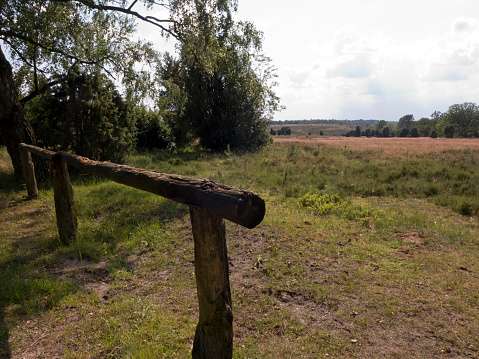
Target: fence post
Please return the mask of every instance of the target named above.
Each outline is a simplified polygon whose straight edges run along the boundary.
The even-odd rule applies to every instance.
[[[50,166],[52,181],[54,192],[54,198],[58,230],[60,239],[64,244],[68,244],[76,240],[77,228],[77,221],[73,186],[71,184],[68,171],[67,164],[61,161],[61,157],[59,154],[55,154],[50,161]]]
[[[38,189],[35,174],[35,170],[30,151],[20,147],[20,156],[22,165],[23,173],[28,195],[28,198],[33,199],[38,197]]]
[[[196,329],[192,354],[193,358],[209,359],[232,358],[233,344],[233,320],[228,267],[227,251],[224,219],[199,206],[189,205],[194,242],[195,264],[195,273],[199,306],[199,322]]]

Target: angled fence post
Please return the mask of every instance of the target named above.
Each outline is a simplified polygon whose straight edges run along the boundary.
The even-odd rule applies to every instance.
[[[192,358],[211,359],[219,359],[232,358],[233,344],[233,320],[231,294],[230,289],[224,219],[199,206],[189,205],[194,242],[195,264],[195,273],[199,306],[199,321],[195,334],[192,354]]]
[[[71,183],[66,163],[62,162],[60,154],[55,154],[51,159],[50,166],[52,181],[54,192],[54,198],[58,231],[60,239],[64,244],[68,244],[76,240],[77,232],[77,221],[75,204],[74,191],[73,187]]]
[[[22,165],[23,173],[28,195],[28,198],[33,199],[38,197],[38,189],[35,174],[35,170],[30,151],[20,146],[19,148]]]

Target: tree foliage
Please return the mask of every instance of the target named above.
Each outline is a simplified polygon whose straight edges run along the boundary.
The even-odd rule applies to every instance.
[[[419,137],[419,132],[417,128],[415,127],[413,127],[410,132],[410,136],[413,137]]]
[[[384,126],[386,127],[383,127],[381,133],[383,138],[384,137],[389,137],[390,135],[390,127],[388,126]]]
[[[54,86],[47,92],[30,101],[26,106],[27,114],[38,138],[38,142],[40,146],[54,150],[69,151],[98,160],[107,160],[115,162],[122,162],[133,147],[135,135],[135,121],[131,109],[119,94],[111,80],[101,73],[90,74],[86,73],[71,73],[64,82]]]
[[[143,108],[138,108],[136,111],[137,129],[136,144],[136,148],[140,150],[165,149],[171,146],[172,142],[172,138],[171,131],[164,119],[161,115],[159,111]]]
[[[135,0],[130,4],[126,1],[88,0],[0,0],[0,81],[0,104],[5,104],[0,110],[0,133],[10,155],[16,176],[20,178],[21,168],[18,146],[21,142],[35,144],[36,140],[33,130],[23,111],[23,105],[51,87],[67,79],[68,75],[76,68],[79,72],[104,73],[122,83],[127,97],[139,102],[149,90],[153,88],[150,75],[140,64],[155,63],[157,56],[150,44],[134,39],[135,19],[141,19],[155,24],[164,32],[170,32],[161,20],[142,16],[133,9],[133,5],[141,3]],[[156,2],[152,0],[143,0],[144,5],[151,7]],[[10,55],[8,61],[3,52],[3,48]]]
[[[453,138],[455,134],[455,127],[451,125],[447,125],[444,129],[444,134],[446,138]]]
[[[479,129],[479,107],[474,103],[465,103],[461,104],[457,104],[450,106],[448,111],[442,120],[442,124],[444,127],[444,133],[447,126],[453,126],[455,131],[454,132],[457,136],[462,137],[472,137],[476,135]]]
[[[179,96],[177,90],[181,88],[185,93],[183,107],[176,109],[175,119],[179,127],[191,129],[192,136],[199,139],[201,146],[217,151],[222,151],[229,147],[233,150],[241,151],[258,149],[268,143],[267,128],[274,112],[280,108],[279,100],[273,91],[275,72],[269,64],[270,60],[261,54],[262,35],[250,22],[234,22],[233,17],[237,3],[229,0],[218,1],[214,0],[188,0],[186,1],[173,1],[176,30],[183,41],[179,46],[179,61],[181,65],[181,75],[174,84],[166,83],[167,95]]]
[[[405,127],[404,127],[400,130],[399,135],[399,137],[407,137],[409,134],[409,129]]]
[[[412,128],[414,120],[414,117],[411,113],[400,118],[397,127],[397,129],[401,131],[402,129],[406,129],[409,130]],[[406,136],[402,136],[400,137],[404,137]]]
[[[99,71],[121,80],[129,95],[145,95],[153,80],[138,64],[157,61],[157,54],[149,44],[134,38],[136,28],[134,12],[130,9],[130,14],[125,7],[127,2],[120,2],[121,6],[113,6],[119,2],[113,1],[83,0],[74,1],[70,0],[1,0],[0,13],[0,38],[7,47],[15,65],[17,86],[26,94],[30,94],[29,99],[43,89],[39,82],[40,77],[48,79],[42,85],[56,83],[71,72],[73,68],[80,68],[83,72],[93,67]]]

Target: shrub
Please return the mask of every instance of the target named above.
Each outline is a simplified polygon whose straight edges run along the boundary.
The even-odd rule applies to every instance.
[[[446,138],[453,138],[455,133],[455,129],[454,126],[450,125],[444,128],[444,134]]]
[[[459,200],[454,208],[455,211],[460,214],[466,216],[471,216],[478,212],[478,206],[473,204],[471,200],[468,198],[463,198]]]
[[[290,127],[282,127],[281,129],[277,131],[277,134],[280,135],[291,135],[291,131]]]
[[[161,117],[157,112],[150,111],[143,114],[139,119],[137,125],[137,139],[136,148],[140,150],[165,149],[171,145],[171,138],[169,130]]]
[[[405,137],[409,134],[409,130],[407,128],[403,128],[400,132],[399,137]]]
[[[331,194],[326,194],[322,195],[317,193],[308,193],[299,199],[303,207],[305,207],[313,212],[317,215],[325,215],[334,214],[348,220],[357,220],[362,221],[363,225],[368,226],[373,222],[385,216],[384,211],[371,209],[355,205],[350,202],[343,199],[337,194],[329,195]]]
[[[315,193],[312,194],[308,193],[303,196],[299,199],[302,206],[312,211],[318,215],[324,215],[337,212],[338,208],[342,208],[344,201],[336,194],[332,195],[326,194],[322,195]]]
[[[382,137],[389,137],[390,135],[390,131],[389,127],[384,127],[382,130]]]

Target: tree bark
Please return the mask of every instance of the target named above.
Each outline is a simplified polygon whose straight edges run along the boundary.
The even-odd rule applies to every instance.
[[[19,181],[23,178],[21,158],[19,148],[20,143],[25,143],[35,145],[36,143],[33,129],[25,114],[24,108],[20,102],[13,78],[12,68],[0,47],[0,135],[11,159],[16,180]],[[47,166],[44,161],[34,161],[38,180],[45,178]]]
[[[192,353],[192,357],[196,359],[223,359],[232,358],[233,342],[233,324],[232,305],[230,288],[226,241],[225,234],[225,224],[222,218],[203,208],[191,205],[190,212],[194,240],[195,264],[195,272],[199,305],[199,322],[196,329]]]

